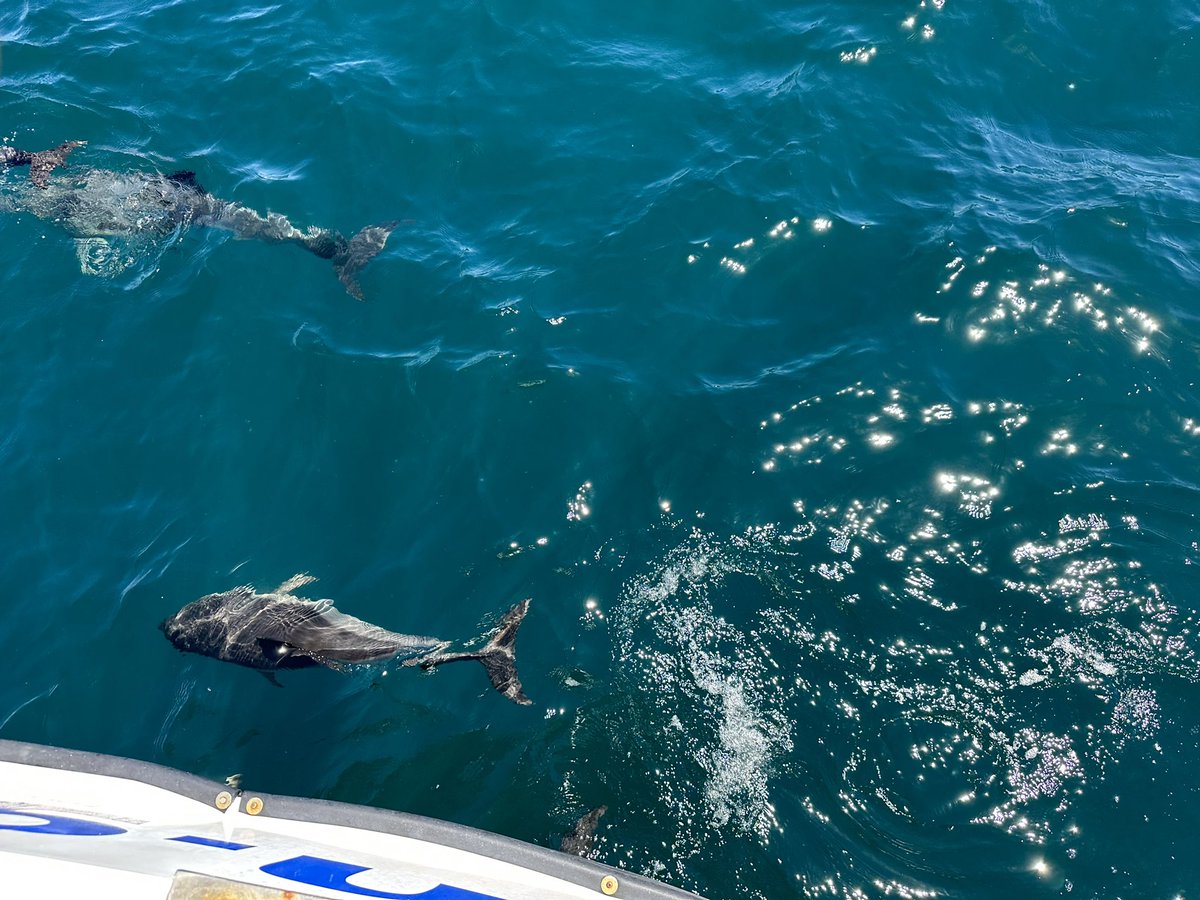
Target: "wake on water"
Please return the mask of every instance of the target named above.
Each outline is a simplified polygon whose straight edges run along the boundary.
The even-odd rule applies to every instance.
[[[928,532],[932,509],[914,510],[881,501],[859,501],[802,514],[793,527],[764,526],[726,537],[672,520],[666,526],[675,546],[627,582],[610,617],[616,678],[635,724],[618,739],[653,775],[658,794],[644,813],[669,833],[666,858],[642,861],[647,871],[669,870],[686,881],[687,861],[738,843],[765,849],[806,819],[818,844],[827,825],[857,838],[859,858],[896,890],[913,888],[911,848],[925,839],[920,821],[950,828],[967,847],[979,829],[994,829],[1074,855],[1076,804],[1131,747],[1156,738],[1161,717],[1155,689],[1144,685],[1145,673],[1164,673],[1193,684],[1198,673],[1183,636],[1189,625],[1136,570],[1113,582],[1114,531],[1136,530],[1136,521],[1112,525],[1104,515],[1062,518],[1057,537],[1043,544],[1016,541],[997,557],[965,553],[952,532],[981,516],[967,488],[953,491],[950,506]],[[951,626],[981,603],[987,610],[971,647],[960,647]],[[1054,625],[1029,627],[1024,608],[1030,602],[1068,602]],[[1019,583],[1003,577],[1007,560],[1037,562],[1044,570],[1039,578]],[[849,892],[865,878],[839,870],[836,880]],[[779,796],[778,785],[799,782],[805,794]],[[916,553],[912,538],[926,533],[925,548]],[[1091,610],[1081,622],[1075,610],[1081,604]],[[933,884],[948,870],[929,872]],[[888,873],[908,873],[894,883]]]

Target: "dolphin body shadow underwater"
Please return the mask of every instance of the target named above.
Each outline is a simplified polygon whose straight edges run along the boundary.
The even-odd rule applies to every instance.
[[[70,176],[50,177],[56,168],[67,166],[67,155],[86,142],[70,141],[50,150],[31,152],[0,145],[0,161],[4,168],[29,165],[29,178],[11,185],[0,184],[0,212],[27,212],[65,228],[74,237],[82,271],[88,274],[117,274],[133,262],[133,254],[119,252],[123,244],[163,239],[192,225],[231,231],[237,238],[296,244],[317,256],[332,261],[339,280],[353,298],[363,299],[356,274],[383,248],[398,222],[389,222],[365,228],[349,239],[334,231],[315,227],[300,230],[282,215],[268,212],[265,216],[243,205],[213,197],[197,182],[194,172],[181,171],[168,175],[86,168]]]
[[[322,666],[343,672],[352,665],[403,657],[401,664],[427,670],[449,662],[476,660],[482,664],[494,688],[516,703],[527,706],[532,702],[524,693],[515,668],[514,644],[517,631],[529,608],[529,599],[518,602],[506,613],[484,647],[476,652],[446,653],[451,641],[392,632],[336,610],[329,599],[312,601],[295,596],[294,592],[317,579],[300,573],[271,592],[259,595],[249,585],[205,596],[189,604],[158,626],[176,648],[256,669],[278,686],[274,671]]]

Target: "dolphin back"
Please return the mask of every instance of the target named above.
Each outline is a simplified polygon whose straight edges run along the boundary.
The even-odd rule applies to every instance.
[[[316,604],[306,600],[278,598],[268,602],[253,624],[254,637],[261,643],[284,645],[289,656],[304,656],[330,668],[339,669],[344,664],[365,663],[401,656],[414,656],[444,647],[445,643],[435,638],[396,633],[336,610],[328,601]]]
[[[316,663],[338,671],[352,664],[407,657],[402,664],[427,670],[451,662],[474,660],[482,664],[493,687],[517,704],[528,705],[532,702],[524,693],[515,665],[515,641],[518,630],[530,606],[529,599],[518,602],[504,616],[484,647],[478,651],[455,653],[444,652],[450,643],[433,638],[395,633],[334,609],[330,601],[313,602],[296,598],[288,594],[275,594],[253,622],[253,634],[263,654],[275,660],[275,668],[289,668]]]

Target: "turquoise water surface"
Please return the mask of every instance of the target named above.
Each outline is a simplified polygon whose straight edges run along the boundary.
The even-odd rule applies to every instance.
[[[595,857],[716,898],[849,897],[1187,897],[1200,881],[1200,728],[1197,597],[1200,418],[1200,10],[1192,0],[1156,4],[983,2],[549,4],[523,0],[442,3],[8,0],[0,7],[0,111],[8,144],[32,151],[86,139],[58,180],[92,167],[128,172],[192,171],[212,194],[341,232],[399,219],[386,250],[362,273],[363,303],[347,297],[327,260],[199,227],[121,247],[122,265],[28,211],[0,216],[0,659],[0,736],[136,757],[262,790],[403,809],[550,845],[587,809],[607,803]],[[189,600],[248,582],[266,591],[300,570],[321,578],[306,594],[393,630],[471,640],[521,597],[533,598],[516,654],[531,708],[492,693],[478,668],[284,672],[279,690],[251,671],[174,651],[155,626]],[[24,187],[28,168],[0,172],[0,203]]]

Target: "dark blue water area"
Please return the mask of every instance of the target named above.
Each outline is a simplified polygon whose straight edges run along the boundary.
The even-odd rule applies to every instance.
[[[7,145],[33,151],[86,139],[40,193],[21,166],[0,173],[0,574],[1,736],[137,757],[263,790],[406,809],[550,845],[587,809],[606,804],[594,856],[715,898],[1009,896],[1174,897],[1197,883],[1198,626],[1200,379],[1200,9],[1185,0],[1155,5],[939,2],[552,4],[521,0],[445,4],[12,1],[0,8],[0,106]],[[389,629],[471,643],[521,597],[533,598],[516,649],[531,708],[508,703],[473,665],[281,673],[282,690],[249,670],[173,650],[155,626],[193,598],[248,583],[266,592],[299,571],[320,577],[299,593]],[[117,191],[75,195],[95,173],[191,172],[211,195],[349,236],[373,223],[398,222],[384,250],[359,273],[365,300],[348,298],[327,259],[186,219],[150,232],[143,196]]]

